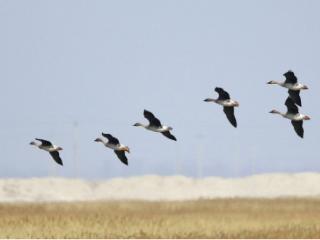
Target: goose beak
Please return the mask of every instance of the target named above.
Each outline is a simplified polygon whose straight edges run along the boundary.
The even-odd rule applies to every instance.
[[[308,116],[306,116],[305,115],[304,120],[310,120],[312,119]]]
[[[303,89],[305,90],[310,89],[306,86],[304,86]]]

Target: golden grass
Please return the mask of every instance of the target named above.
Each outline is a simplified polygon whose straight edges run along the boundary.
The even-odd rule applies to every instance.
[[[55,203],[31,204],[0,204],[0,238],[320,238],[320,199],[276,199],[272,200],[262,199],[217,199],[215,200],[206,200],[179,202],[147,202],[135,201],[101,202]]]

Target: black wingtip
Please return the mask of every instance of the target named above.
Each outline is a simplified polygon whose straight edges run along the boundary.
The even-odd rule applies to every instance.
[[[170,140],[177,141],[177,140],[174,136],[172,137],[168,137]]]
[[[296,102],[297,105],[301,107],[302,107],[302,103],[298,101],[299,102]]]
[[[128,166],[129,164],[128,165],[128,160],[126,159],[120,159],[120,160],[124,165]]]
[[[174,140],[172,141],[177,141],[176,137],[170,133],[171,137],[168,139]]]
[[[55,161],[58,165],[63,166],[63,164],[62,160],[57,160],[59,159],[55,160]]]
[[[175,141],[177,141],[176,137],[169,132],[171,131],[165,131],[167,132],[162,132],[163,135],[169,139]]]
[[[302,140],[304,138],[304,134],[297,134]]]
[[[56,159],[58,160],[55,160],[57,164],[63,166],[63,161],[60,159]]]

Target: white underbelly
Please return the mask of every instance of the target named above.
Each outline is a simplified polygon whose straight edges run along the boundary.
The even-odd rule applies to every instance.
[[[155,132],[161,132],[159,133],[163,132],[168,131],[168,129],[164,127],[160,128],[154,127],[151,126],[152,127],[148,126],[150,127],[147,127],[147,129],[152,131]]]
[[[298,84],[284,84],[283,87],[284,87],[291,90],[296,91],[297,91],[302,89],[302,85]]]
[[[303,119],[303,115],[299,114],[288,114],[284,116],[285,118],[295,121],[302,121]]]
[[[118,145],[108,144],[107,142],[106,146],[111,149],[116,150],[118,150],[120,146]]]
[[[225,100],[223,101],[218,101],[217,103],[222,106],[227,107],[231,107],[235,105],[234,101],[230,100]]]
[[[49,146],[39,146],[40,149],[50,152],[55,151],[54,147],[49,147],[51,146],[47,147]]]

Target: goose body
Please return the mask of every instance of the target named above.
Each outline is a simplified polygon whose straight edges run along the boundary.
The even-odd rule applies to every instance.
[[[304,90],[308,89],[305,85],[298,83],[293,84],[289,83],[285,83],[282,85],[284,88],[288,88],[287,89],[295,91]]]
[[[146,129],[151,131],[161,133],[172,130],[172,128],[167,126],[165,126],[157,127],[148,125],[144,127],[146,128]]]
[[[146,110],[144,110],[144,116],[149,122],[149,124],[147,125],[141,123],[137,123],[132,126],[141,127],[142,127],[148,130],[155,132],[161,133],[166,137],[172,140],[177,141],[177,139],[170,132],[173,128],[168,126],[162,125],[159,119],[156,118],[150,111]]]
[[[286,80],[284,81],[275,81],[273,80],[268,82],[267,84],[275,84],[285,88],[289,90],[288,91],[290,97],[294,102],[296,104],[300,106],[302,106],[300,95],[300,90],[305,90],[309,88],[305,85],[300,83],[298,83],[297,78],[293,72],[289,70],[289,71],[283,74],[285,76]]]
[[[126,152],[130,153],[129,147],[126,146],[120,143],[118,139],[109,134],[102,133],[102,136],[106,138],[107,140],[107,141],[102,138],[98,138],[94,140],[97,142],[100,142],[105,146],[109,148],[114,150],[115,154],[116,154],[120,161],[126,165],[128,165],[128,161],[126,156],[125,153]]]
[[[216,99],[208,98],[203,101],[208,102],[214,102],[224,107],[224,113],[225,113],[227,118],[232,125],[232,126],[237,127],[237,122],[234,113],[234,107],[239,107],[239,103],[236,101],[231,99],[229,93],[227,92],[222,88],[216,87],[215,90],[219,95],[218,99]]]
[[[50,141],[42,139],[36,138],[35,140],[40,141],[38,142],[33,141],[29,143],[31,144],[29,145],[33,145],[45,151],[49,152],[49,153],[55,161],[58,164],[62,166],[63,164],[61,157],[60,159],[59,151],[63,150],[62,148],[51,143]]]
[[[307,116],[303,114],[297,113],[298,114],[286,113],[281,113],[281,114],[283,117],[293,121],[299,121],[308,120],[310,119],[305,119]]]
[[[269,112],[271,113],[280,115],[285,118],[291,120],[291,122],[297,135],[303,138],[304,134],[303,124],[303,120],[309,120],[311,119],[309,116],[299,113],[298,107],[295,104],[293,100],[289,97],[288,97],[285,103],[285,104],[287,107],[287,112],[285,113],[280,112],[276,110],[273,110]]]

